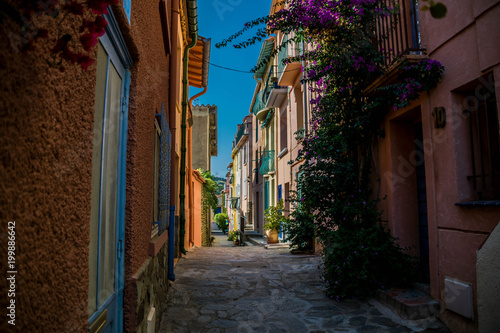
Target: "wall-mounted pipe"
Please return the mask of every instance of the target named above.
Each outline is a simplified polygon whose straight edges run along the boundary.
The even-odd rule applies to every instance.
[[[307,101],[307,84],[305,80],[304,81],[305,77],[304,72],[302,73],[303,79],[303,113],[304,131],[304,135],[306,134],[308,130],[308,126]],[[303,71],[305,71],[306,66],[306,62],[303,58],[302,63]],[[305,53],[305,49],[306,45],[305,42],[302,42],[303,50],[303,54]]]
[[[176,151],[175,153],[176,139],[176,99],[177,95],[176,88],[178,86],[176,75],[171,71],[169,86],[170,91],[169,94],[170,101],[169,105],[171,140],[172,147],[171,158],[172,163],[171,184],[171,189],[170,216],[168,234],[168,280],[175,281],[174,266],[175,242],[175,201],[176,203],[175,194],[177,189],[175,185],[176,183],[176,165],[175,161]],[[179,19],[179,0],[173,0],[171,10],[172,33],[171,38],[172,51],[170,57],[170,69],[178,68],[177,59],[178,31]]]
[[[186,231],[185,226],[186,217],[185,210],[185,199],[186,165],[186,140],[187,124],[188,90],[188,70],[189,50],[195,46],[197,42],[198,36],[197,9],[197,4],[196,0],[187,0],[187,12],[189,31],[189,35],[192,41],[184,48],[183,63],[183,76],[182,111],[181,134],[181,155],[180,178],[180,240],[179,244],[181,253],[186,254],[186,250],[184,245],[185,241],[185,235]]]

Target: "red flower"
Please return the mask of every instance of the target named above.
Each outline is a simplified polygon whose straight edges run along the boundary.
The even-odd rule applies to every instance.
[[[89,33],[85,34],[80,37],[80,41],[84,49],[84,50],[89,51],[98,43],[98,34],[94,33]]]
[[[74,0],[72,0],[64,5],[64,9],[65,9],[70,13],[76,15],[82,16],[84,13],[85,9],[83,5]]]
[[[93,13],[97,15],[104,14],[108,14],[108,10],[107,9],[109,5],[110,4],[106,1],[100,0],[87,0],[87,4],[88,8],[90,8]]]
[[[93,59],[86,55],[80,54],[79,53],[77,62],[80,64],[83,70],[87,71],[88,67],[93,64]]]
[[[78,58],[77,57],[77,56],[73,51],[66,47],[60,55],[61,58],[66,60],[72,63],[76,63]]]
[[[99,37],[105,34],[105,29],[108,24],[105,18],[101,16],[97,16],[95,20],[96,21],[90,22],[88,21],[85,23],[90,33],[96,34]]]

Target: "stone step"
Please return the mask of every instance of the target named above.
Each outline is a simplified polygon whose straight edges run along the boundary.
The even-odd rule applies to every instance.
[[[381,303],[389,308],[402,318],[410,320],[416,320],[431,317],[440,313],[440,303],[438,300],[432,299],[429,295],[417,290],[409,289],[392,288],[385,290],[379,290],[377,294],[377,298]]]

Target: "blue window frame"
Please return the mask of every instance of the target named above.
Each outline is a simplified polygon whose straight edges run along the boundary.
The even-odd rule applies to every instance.
[[[88,308],[90,328],[101,327],[100,332],[123,332],[124,251],[125,223],[125,187],[128,117],[128,106],[130,79],[130,73],[128,69],[132,63],[131,59],[110,8],[108,8],[109,14],[104,16],[108,23],[105,34],[100,38],[98,46],[94,118],[94,134],[92,168],[92,184],[89,257],[89,297]]]

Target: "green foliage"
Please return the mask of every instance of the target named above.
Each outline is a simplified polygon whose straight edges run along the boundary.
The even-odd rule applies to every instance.
[[[287,219],[283,225],[283,230],[286,237],[286,241],[290,242],[290,248],[295,248],[300,251],[307,251],[312,250],[313,246],[313,240],[315,236],[315,229],[314,218],[312,214],[306,212],[302,209],[299,208],[292,211],[291,216]]]
[[[212,208],[213,212],[217,209],[218,201],[217,195],[219,191],[219,186],[210,171],[206,171],[204,172],[200,169],[198,169],[205,181],[203,185],[203,202]]]
[[[375,224],[364,228],[341,228],[335,232],[331,233],[327,244],[324,248],[323,255],[324,271],[323,276],[328,295],[338,300],[348,297],[364,298],[373,295],[377,289],[391,286],[410,287],[417,273],[418,261],[414,258],[406,255],[404,250],[399,247],[395,241],[381,226]]]
[[[226,220],[230,219],[226,213],[219,213],[214,215],[214,219],[217,225],[223,232],[223,234],[225,234],[227,229]]]
[[[226,240],[231,241],[237,240],[240,234],[241,233],[237,230],[233,230],[235,231],[230,231],[228,234],[228,239]]]
[[[263,229],[268,230],[274,230],[281,231],[283,225],[287,219],[283,213],[284,206],[283,199],[281,199],[276,206],[271,206],[264,211],[265,218],[267,222],[263,225]]]
[[[295,161],[303,161],[300,167],[301,176],[297,185],[301,196],[295,196],[292,200],[296,209],[285,224],[289,239],[300,248],[306,249],[311,246],[311,238],[316,236],[323,247],[323,272],[328,293],[332,298],[363,297],[371,295],[378,287],[404,284],[409,283],[414,272],[415,262],[380,225],[380,212],[377,206],[380,200],[370,187],[372,180],[372,147],[380,132],[379,126],[388,110],[406,107],[422,93],[434,88],[442,76],[444,68],[439,62],[429,59],[422,60],[417,63],[399,63],[399,77],[393,82],[369,95],[364,92],[376,78],[386,73],[385,54],[379,51],[373,41],[376,21],[382,17],[392,16],[390,20],[398,20],[399,7],[392,7],[390,2],[366,0],[345,0],[341,1],[313,0],[309,1],[289,0],[290,6],[264,19],[269,33],[278,30],[284,33],[294,32],[286,43],[306,43],[311,47],[300,55],[283,62],[307,60],[308,65],[303,71],[303,81],[309,82],[310,89],[316,97],[311,102],[311,117],[308,130],[303,134],[302,147]],[[242,49],[255,41],[257,36],[234,46]],[[276,55],[287,44],[277,45],[272,55]],[[388,29],[382,38],[390,39],[392,30]],[[223,42],[222,46],[240,35],[236,34]],[[248,23],[249,28],[262,22],[257,20]],[[276,213],[274,221],[280,217]],[[273,208],[275,213],[281,209]]]

